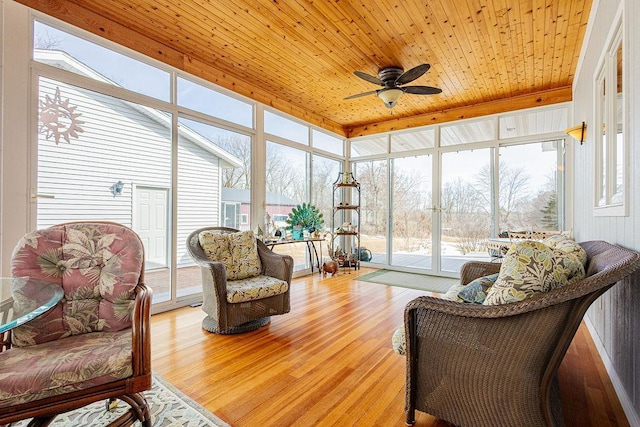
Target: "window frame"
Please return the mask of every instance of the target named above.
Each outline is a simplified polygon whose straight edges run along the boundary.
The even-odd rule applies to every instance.
[[[593,195],[593,215],[597,217],[623,217],[629,215],[629,162],[628,101],[625,95],[625,86],[628,82],[626,66],[627,61],[625,32],[622,22],[622,14],[619,10],[617,22],[607,39],[606,48],[600,58],[593,78],[594,86],[593,110],[594,136],[594,172]],[[617,61],[619,48],[622,49],[622,64],[619,75]],[[622,154],[622,176],[619,180],[618,154]],[[619,76],[623,82],[619,101],[617,86]],[[618,138],[621,134],[622,140],[622,153],[618,153]],[[622,106],[620,122],[618,125],[617,114],[619,102]],[[619,181],[622,187],[621,191],[617,192],[615,187]],[[607,129],[616,130],[612,134],[608,133]],[[602,130],[599,124],[603,124]],[[604,95],[602,92],[604,84]]]

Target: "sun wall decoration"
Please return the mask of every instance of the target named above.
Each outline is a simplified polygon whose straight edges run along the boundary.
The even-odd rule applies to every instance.
[[[46,95],[44,100],[40,99],[40,118],[39,133],[44,134],[47,140],[53,137],[57,146],[60,142],[61,137],[69,144],[71,137],[78,139],[79,137],[78,133],[84,132],[80,125],[86,123],[78,118],[83,114],[74,112],[78,106],[71,106],[68,99],[62,101],[59,87],[57,87],[54,96]]]

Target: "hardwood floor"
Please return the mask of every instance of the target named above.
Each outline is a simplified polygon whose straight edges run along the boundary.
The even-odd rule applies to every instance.
[[[234,427],[249,426],[404,426],[405,359],[391,350],[391,335],[402,322],[404,305],[424,292],[352,280],[372,270],[364,269],[323,279],[317,275],[298,278],[292,284],[291,313],[273,317],[271,324],[257,331],[233,336],[214,335],[203,330],[200,325],[204,313],[198,308],[188,307],[152,316],[152,353],[153,369],[178,388]],[[566,426],[629,426],[586,328],[582,325],[559,371]],[[450,424],[417,411],[416,426],[442,427]]]

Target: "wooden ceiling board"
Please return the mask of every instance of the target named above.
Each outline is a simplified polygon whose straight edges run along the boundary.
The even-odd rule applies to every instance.
[[[338,1],[284,0],[262,1],[248,0],[17,0],[21,3],[215,83],[223,87],[336,133],[346,136],[364,135],[386,129],[404,128],[435,123],[455,117],[477,116],[501,108],[526,108],[566,99],[576,68],[592,0],[405,0],[342,0]],[[355,76],[356,70],[375,75],[384,67],[401,66],[406,70],[425,62],[431,64],[431,70],[410,84],[440,87],[444,91],[437,95],[423,96],[404,94],[392,112],[374,95],[348,100],[344,97],[380,88]]]

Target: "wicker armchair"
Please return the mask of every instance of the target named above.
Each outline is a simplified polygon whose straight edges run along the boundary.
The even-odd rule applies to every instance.
[[[272,251],[261,241],[256,239],[257,249],[260,260],[261,270],[258,277],[274,278],[286,283],[286,291],[281,293],[260,298],[236,302],[231,302],[229,296],[230,286],[237,286],[242,280],[227,281],[227,272],[223,263],[211,260],[205,253],[199,241],[200,233],[204,231],[212,231],[220,234],[237,233],[239,230],[223,227],[206,227],[194,231],[187,237],[187,249],[194,261],[201,267],[203,291],[203,303],[202,308],[207,314],[202,323],[203,328],[211,332],[221,334],[231,334],[247,332],[257,329],[269,323],[270,316],[284,314],[290,312],[290,287],[293,270],[293,260],[290,256],[277,254]]]
[[[132,230],[119,224],[103,223],[67,223],[29,233],[23,237],[14,250],[11,267],[13,277],[27,277],[59,285],[63,289],[64,297],[54,308],[38,317],[11,330],[11,341],[3,344],[6,349],[0,353],[0,425],[28,418],[35,418],[29,425],[48,425],[57,415],[98,401],[116,398],[129,404],[131,409],[109,425],[126,426],[138,420],[145,426],[152,425],[149,408],[142,392],[151,388],[150,327],[151,292],[144,284],[144,254],[142,242]],[[14,298],[13,308],[20,310],[33,304],[28,292]]]
[[[547,293],[536,295],[521,302],[496,306],[468,304],[430,297],[420,297],[410,302],[405,309],[405,333],[407,338],[406,405],[407,424],[413,425],[416,409],[460,426],[520,426],[556,426],[564,424],[556,379],[557,370],[588,307],[605,291],[620,281],[629,282],[630,275],[640,267],[640,254],[602,241],[580,243],[588,255],[587,275],[585,279]],[[466,284],[475,278],[498,272],[501,264],[483,262],[469,262],[462,267],[461,283]]]

